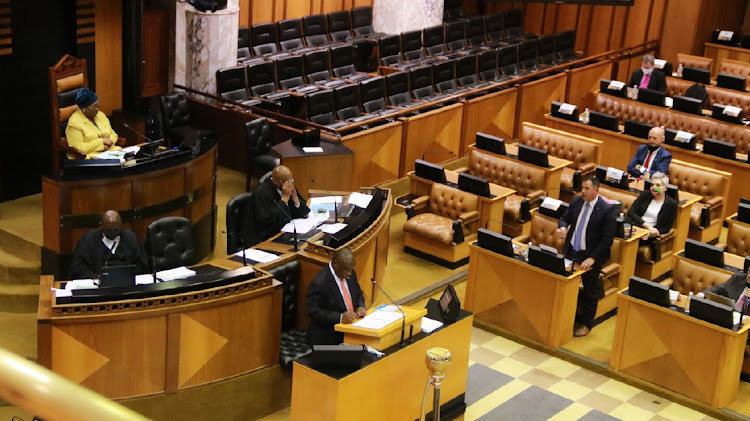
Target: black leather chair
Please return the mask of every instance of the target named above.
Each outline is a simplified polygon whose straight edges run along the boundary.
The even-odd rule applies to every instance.
[[[334,89],[335,111],[336,117],[340,120],[354,123],[366,120],[376,116],[369,114],[362,115],[361,103],[360,88],[357,84],[348,84]]]
[[[342,44],[337,46],[330,48],[331,69],[335,77],[344,79],[355,82],[362,81],[371,77],[366,73],[358,72],[354,64],[354,49],[352,45],[346,44]]]
[[[328,48],[339,43],[331,41],[328,36],[326,16],[322,14],[317,14],[313,15],[308,15],[303,17],[302,20],[303,31],[305,43],[309,46],[324,47]]]
[[[524,35],[523,26],[523,13],[521,9],[509,9],[503,12],[503,18],[504,28],[506,32],[509,37],[516,37]]]
[[[209,129],[197,127],[191,124],[190,112],[185,94],[180,92],[167,94],[160,97],[160,105],[162,117],[163,133],[168,140],[170,145],[179,145],[190,135],[197,130],[199,134],[199,140],[202,142],[212,141],[214,136],[213,131]]]
[[[520,67],[525,70],[534,70],[538,68],[539,61],[538,56],[538,41],[534,39],[531,39],[518,43],[518,56]]]
[[[350,15],[349,10],[341,10],[334,12],[328,13],[327,16],[328,32],[332,41],[339,42],[344,42],[353,38],[351,30]]]
[[[351,8],[351,21],[352,31],[355,36],[373,39],[376,39],[387,34],[380,32],[375,32],[372,26],[372,6],[363,6],[359,7]]]
[[[237,102],[244,105],[255,106],[259,105],[261,101],[257,99],[250,99],[248,95],[246,87],[245,66],[239,66],[217,70],[216,76],[217,94],[223,98]]]
[[[247,159],[247,164],[246,191],[250,190],[252,177],[259,178],[264,174],[272,170],[280,164],[280,159],[269,151],[274,144],[274,139],[271,126],[266,117],[262,117],[245,123],[245,136]]]
[[[153,222],[148,226],[147,231],[146,250],[148,255],[153,258],[152,266],[152,270],[158,271],[170,269],[183,266],[188,266],[197,263],[197,256],[193,246],[190,220],[186,218],[173,216],[162,218]]]
[[[297,92],[301,94],[305,94],[319,90],[316,86],[305,84],[303,77],[303,57],[299,55],[293,55],[282,58],[276,60],[276,69],[275,76],[279,89],[286,91]]]
[[[248,193],[242,193],[229,200],[226,206],[226,224],[227,238],[226,253],[230,255],[239,251],[243,250],[243,240],[245,248],[249,248],[258,243],[258,241],[251,238],[246,234],[253,230],[248,228],[252,226],[251,221],[247,220],[249,216],[248,210],[252,202],[252,192]]]
[[[249,41],[250,39],[250,32],[248,27],[243,26],[238,28],[238,48],[249,47],[250,43]]]
[[[262,61],[264,62],[253,63],[247,67],[247,79],[248,87],[252,95],[269,99],[276,99],[290,95],[284,92],[278,92],[275,82],[274,63],[271,61]]]
[[[463,0],[444,0],[444,13],[443,22],[452,22],[457,20],[461,20],[464,15],[462,6]]]
[[[550,35],[545,35],[538,38],[538,58],[541,65],[548,66],[554,65],[557,59],[557,55],[555,49],[556,35],[552,34],[548,34]]]
[[[485,16],[485,25],[486,37],[489,45],[496,46],[507,39],[506,31],[504,29],[503,12],[493,14]]]
[[[498,68],[503,75],[512,77],[527,73],[526,71],[520,71],[518,59],[518,44],[512,44],[498,49]]]
[[[432,70],[431,66],[424,65],[426,66],[420,66],[414,67],[409,70],[409,83],[412,97],[416,100],[432,101],[443,95],[435,92],[432,79]]]
[[[477,54],[477,70],[482,81],[491,82],[498,82],[511,79],[511,77],[502,75],[498,72],[497,49],[491,49]]]
[[[381,66],[392,67],[402,69],[414,66],[416,64],[409,63],[405,63],[404,59],[401,53],[401,40],[399,35],[386,35],[388,36],[381,37],[377,40],[378,46],[378,52],[380,64]]]
[[[312,351],[309,345],[308,335],[306,331],[299,330],[294,327],[297,311],[297,297],[299,293],[298,289],[300,273],[300,265],[298,261],[293,260],[282,265],[277,266],[269,271],[273,276],[277,280],[283,284],[281,319],[282,331],[280,341],[280,350],[279,363],[282,368],[290,368],[293,361],[299,358],[310,354]]]
[[[409,72],[403,71],[396,72],[385,75],[386,94],[388,105],[395,107],[408,108],[422,103],[422,101],[413,101],[410,93],[409,86]]]
[[[482,50],[478,47],[468,47],[466,41],[466,22],[463,20],[456,20],[445,24],[445,40],[448,51],[462,53],[476,53]]]
[[[466,20],[466,44],[470,47],[483,47],[486,41],[485,17],[480,15],[478,16],[474,16]]]
[[[440,93],[451,94],[459,94],[468,91],[468,89],[459,89],[455,79],[455,60],[443,60],[432,64],[432,76],[436,91]]]
[[[329,50],[321,49],[303,54],[303,61],[305,77],[309,84],[322,85],[326,87],[333,87],[345,84],[345,82],[341,80],[332,80],[332,75],[329,66]]]
[[[310,94],[306,96],[307,112],[307,119],[312,122],[317,124],[324,125],[332,129],[343,127],[348,123],[341,121],[337,121],[335,114],[335,103],[333,91],[328,90],[322,90]]]
[[[254,55],[263,57],[276,58],[288,55],[288,53],[279,53],[279,48],[277,42],[277,36],[276,25],[273,23],[259,23],[261,24],[256,24],[251,27],[251,44]]]
[[[480,88],[491,85],[489,82],[480,82],[477,73],[477,62],[476,55],[468,55],[457,58],[455,67],[456,79],[459,86],[462,87],[472,89]]]
[[[431,57],[436,57],[441,56],[450,58],[454,58],[458,54],[453,53],[449,53],[448,49],[445,43],[445,38],[444,25],[439,25],[428,27],[423,29],[423,44],[427,55]]]
[[[418,64],[429,64],[433,63],[437,60],[431,57],[427,57],[424,50],[422,40],[422,30],[413,30],[411,31],[406,31],[401,33],[401,49],[403,57],[406,61]]]
[[[316,50],[318,47],[306,47],[302,37],[302,22],[300,18],[293,18],[280,21],[277,24],[277,40],[282,51],[292,51],[300,53]]]
[[[562,61],[571,61],[578,58],[575,51],[576,35],[576,30],[570,30],[557,33],[556,36],[556,48],[558,59]]]
[[[365,113],[369,113],[382,116],[400,111],[397,109],[389,109],[385,99],[385,78],[381,76],[377,76],[363,81],[359,84],[362,103],[362,108]]]

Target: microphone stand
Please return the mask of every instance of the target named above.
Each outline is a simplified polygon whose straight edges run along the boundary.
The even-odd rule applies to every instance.
[[[278,203],[279,202],[274,201],[274,204],[280,209],[293,225],[293,242],[294,244],[292,252],[297,252],[298,250],[298,236],[296,228],[296,224],[295,224],[293,219],[290,214],[285,211]]]
[[[400,306],[393,300],[391,298],[380,285],[376,282],[373,277],[371,280],[373,284],[377,286],[382,293],[388,298],[393,305],[395,305],[402,314],[402,319],[401,334],[400,345],[402,348],[406,346],[405,340],[405,322],[406,316],[404,312]],[[409,340],[411,342],[411,336]]]
[[[334,223],[338,223],[338,216],[336,195],[335,195],[329,190],[325,188],[315,181],[315,179],[310,179],[310,182],[321,188],[326,191],[329,195],[333,197],[334,205]]]
[[[244,238],[231,232],[224,230],[223,229],[222,233],[229,235],[237,239],[241,242],[242,250],[243,266],[247,266],[246,252],[246,248]]]
[[[163,280],[159,279],[156,274],[157,273],[156,268],[155,261],[155,257],[151,255],[150,260],[151,258],[152,270],[153,283],[163,282]]]

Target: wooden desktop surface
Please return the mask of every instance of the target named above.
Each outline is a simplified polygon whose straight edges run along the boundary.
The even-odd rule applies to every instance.
[[[313,189],[326,188],[330,190],[350,190],[358,188],[353,184],[354,180],[351,176],[354,166],[354,152],[340,142],[321,138],[319,143],[324,152],[320,153],[315,152],[307,153],[300,147],[293,144],[290,139],[272,147],[271,151],[280,158],[280,162],[292,171],[295,181],[296,188],[303,192]]]
[[[445,326],[405,347],[394,351],[357,371],[340,379],[336,379],[295,361],[293,369],[291,415],[292,421],[350,421],[416,420],[420,417],[423,393],[429,374],[424,362],[427,349],[435,347],[444,347],[452,353],[452,363],[441,386],[441,405],[456,398],[463,400],[468,378],[469,354],[473,317],[469,315],[452,324]],[[432,394],[427,403],[427,413],[432,410]]]
[[[351,324],[340,323],[334,326],[335,331],[344,332],[344,342],[352,345],[361,344],[368,345],[376,349],[385,349],[399,342],[401,338],[402,317],[398,320],[387,325],[379,329],[370,329],[354,326]],[[422,317],[427,315],[427,310],[424,308],[416,308],[401,306],[406,318],[404,323],[405,329],[404,337],[408,339],[410,330],[415,334],[421,331],[421,323]],[[368,314],[374,313],[375,309],[369,309]]]

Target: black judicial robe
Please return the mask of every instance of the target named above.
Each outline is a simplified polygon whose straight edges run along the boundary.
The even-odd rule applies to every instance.
[[[263,241],[277,234],[290,219],[302,218],[306,216],[310,210],[301,194],[297,192],[300,203],[299,207],[295,207],[291,198],[288,205],[281,200],[281,196],[270,177],[259,185],[253,193],[251,204],[248,208],[244,219],[245,229],[244,236],[248,247]]]
[[[106,261],[109,266],[136,265],[137,274],[149,273],[146,255],[143,245],[131,230],[122,230],[120,234],[120,241],[113,255],[102,240],[103,234],[101,229],[92,229],[82,236],[77,245],[68,273],[68,279],[90,279],[99,277]]]

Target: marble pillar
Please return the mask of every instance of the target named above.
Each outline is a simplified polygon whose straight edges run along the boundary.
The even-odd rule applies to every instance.
[[[373,5],[373,27],[375,31],[396,34],[406,31],[414,30],[441,24],[443,19],[443,8],[444,4],[443,0],[374,0]]]
[[[237,61],[237,42],[239,7],[231,5],[225,9],[210,13],[188,9],[185,22],[185,86],[207,93],[216,94],[216,71],[223,68],[235,66]]]

